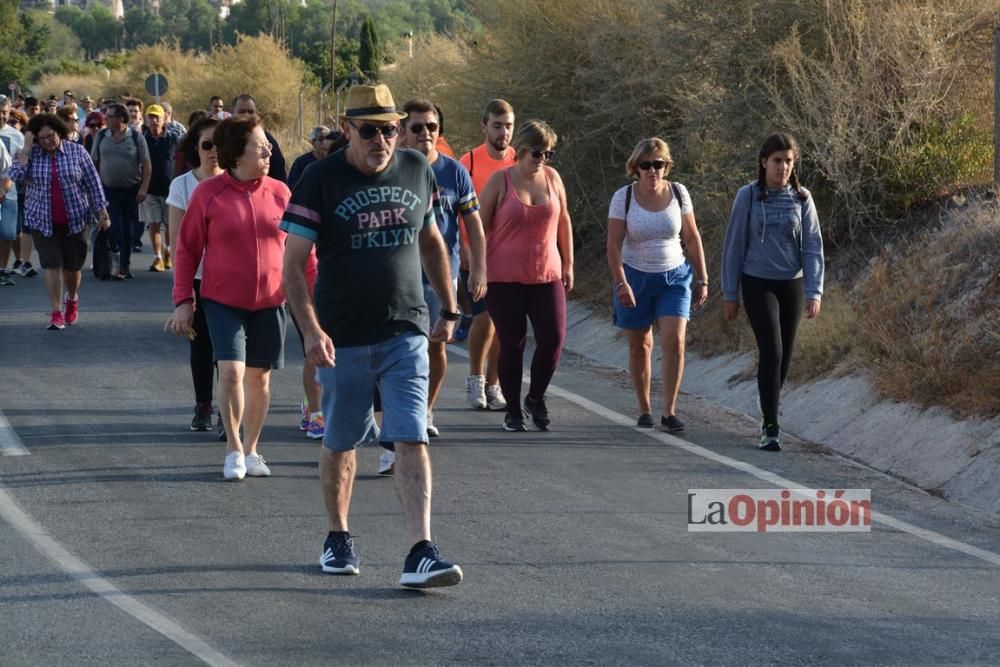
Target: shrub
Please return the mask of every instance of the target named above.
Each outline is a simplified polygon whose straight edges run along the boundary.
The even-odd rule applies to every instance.
[[[175,45],[160,45],[140,47],[118,69],[110,70],[107,75],[78,76],[48,75],[42,77],[35,89],[40,94],[61,94],[62,90],[70,88],[79,95],[89,94],[93,97],[118,97],[125,90],[148,101],[152,99],[144,90],[144,82],[151,73],[159,72],[167,77],[169,88],[164,98],[173,103],[176,119],[183,120],[192,110],[205,108],[211,96],[220,94],[227,102],[240,93],[249,92],[254,95],[265,124],[270,130],[294,129],[298,113],[297,102],[305,73],[301,61],[291,58],[280,43],[265,35],[255,37],[241,37],[236,45],[224,47],[207,56],[181,50]]]

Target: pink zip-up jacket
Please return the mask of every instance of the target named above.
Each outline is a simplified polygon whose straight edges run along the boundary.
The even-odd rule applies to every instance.
[[[236,179],[226,172],[199,183],[191,198],[183,219],[174,254],[174,272],[173,301],[175,305],[193,300],[193,281],[198,265],[204,255],[204,269],[201,287],[201,296],[228,306],[252,311],[282,305],[285,300],[282,284],[282,266],[286,234],[277,228],[290,197],[290,191],[284,183],[269,177],[243,182]]]

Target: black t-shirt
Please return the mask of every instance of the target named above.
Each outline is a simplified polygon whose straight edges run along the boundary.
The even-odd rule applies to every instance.
[[[151,165],[151,178],[148,191],[150,195],[166,197],[169,193],[169,187],[173,177],[174,159],[180,139],[176,134],[166,131],[159,137],[154,137],[148,129],[144,127],[143,132],[147,144]]]
[[[348,163],[345,150],[341,150],[312,164],[297,184],[281,224],[281,230],[313,240],[317,248],[318,274],[314,291],[314,301],[320,325],[337,346],[348,347],[377,343],[405,331],[427,332],[429,320],[422,287],[418,234],[426,224],[435,224],[436,209],[440,208],[436,181],[432,169],[423,155],[413,150],[396,151],[388,168],[375,176],[363,174]]]

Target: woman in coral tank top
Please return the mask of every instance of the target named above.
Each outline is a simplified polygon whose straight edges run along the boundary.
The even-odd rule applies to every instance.
[[[565,336],[566,318],[566,295],[573,287],[573,251],[572,230],[563,183],[558,173],[547,164],[553,156],[558,135],[543,121],[532,120],[521,126],[512,141],[516,154],[516,165],[492,174],[480,196],[481,214],[487,242],[487,306],[500,342],[499,369],[500,386],[507,401],[507,413],[503,425],[505,431],[526,431],[524,416],[528,416],[537,430],[548,430],[550,422],[545,400],[545,393],[559,361]],[[531,366],[531,379],[522,414],[520,406],[523,357],[526,342],[527,320],[531,321],[536,347]]]

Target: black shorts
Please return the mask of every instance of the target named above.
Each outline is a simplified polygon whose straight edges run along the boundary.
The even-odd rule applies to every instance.
[[[61,269],[71,272],[79,272],[84,266],[88,251],[88,230],[86,226],[79,232],[75,234],[69,234],[68,226],[58,225],[53,225],[53,235],[49,237],[44,236],[37,230],[30,230],[34,245],[38,253],[41,267],[45,269]]]
[[[254,311],[236,308],[203,298],[201,304],[205,314],[213,348],[215,361],[239,361],[252,368],[279,369],[284,366],[285,310],[283,305]]]
[[[478,301],[474,300],[468,288],[468,280],[470,276],[470,272],[465,270],[461,270],[459,278],[459,288],[466,293],[471,304],[471,312],[464,315],[470,315],[474,317],[487,311],[486,300],[485,298]]]

